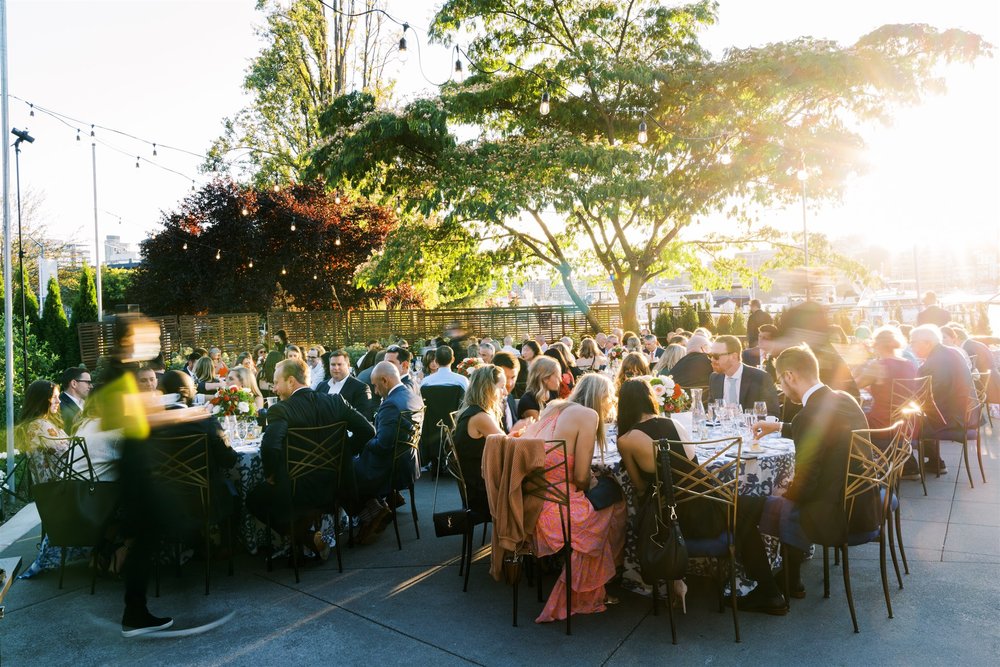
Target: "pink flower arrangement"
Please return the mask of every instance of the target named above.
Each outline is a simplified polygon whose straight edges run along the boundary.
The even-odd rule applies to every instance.
[[[690,408],[690,397],[672,378],[663,376],[641,376],[633,379],[640,379],[649,382],[663,412],[668,413],[684,412]]]
[[[471,377],[471,374],[478,368],[484,364],[483,360],[478,357],[469,357],[459,362],[455,371],[467,377]]]

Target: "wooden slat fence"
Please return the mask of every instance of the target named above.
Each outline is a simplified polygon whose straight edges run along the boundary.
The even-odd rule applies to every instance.
[[[200,347],[207,348],[215,346],[230,354],[237,354],[243,351],[250,351],[260,342],[262,318],[258,313],[236,313],[230,314],[195,316],[182,315],[177,317],[180,333],[180,338],[183,347]]]

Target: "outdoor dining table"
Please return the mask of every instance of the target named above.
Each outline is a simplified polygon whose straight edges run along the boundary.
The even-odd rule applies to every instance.
[[[794,473],[794,442],[775,433],[760,439],[760,451],[754,451],[749,442],[744,443],[739,471],[739,494],[755,496],[781,496],[790,484]],[[637,557],[636,510],[639,500],[616,446],[617,436],[615,425],[611,424],[607,430],[607,444],[603,456],[597,450],[592,467],[595,472],[609,474],[621,485],[627,504],[627,523],[622,588],[645,595],[651,595],[651,588],[642,581]],[[712,574],[712,560],[707,558],[690,558],[688,573],[695,576],[708,576]],[[672,415],[682,439],[691,442],[687,434],[691,433],[691,412]],[[781,563],[778,539],[764,535],[764,542],[773,567]],[[748,577],[737,562],[737,586],[741,595],[748,593],[756,586],[756,582]],[[708,460],[715,452],[710,445],[696,446],[696,454],[701,461]],[[723,432],[721,427],[709,426],[707,441],[734,436]],[[720,467],[724,462],[720,459],[716,462]]]
[[[233,439],[233,449],[240,456],[233,468],[233,476],[239,496],[242,502],[238,522],[240,539],[250,554],[254,554],[268,545],[274,547],[276,556],[287,549],[287,539],[276,542],[271,538],[277,537],[276,533],[270,535],[267,526],[246,509],[245,502],[248,492],[264,480],[260,450],[261,438],[243,440]],[[324,541],[332,547],[335,543],[335,518],[331,515],[323,515],[321,526]]]

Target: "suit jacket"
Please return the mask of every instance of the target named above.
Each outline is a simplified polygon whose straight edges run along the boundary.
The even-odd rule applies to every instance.
[[[505,433],[509,433],[512,426],[518,421],[517,416],[517,407],[518,399],[511,395],[507,395],[505,402],[505,409],[504,420],[501,426]]]
[[[917,325],[928,324],[926,323],[934,324],[940,327],[948,324],[952,318],[951,314],[946,310],[936,305],[931,305],[918,313],[916,319]]]
[[[353,461],[357,494],[360,499],[385,496],[394,481],[398,485],[409,485],[419,477],[419,451],[408,444],[415,440],[414,433],[421,428],[420,418],[409,421],[401,421],[401,411],[422,411],[423,401],[403,384],[394,388],[382,402],[376,414],[374,437],[357,451]],[[401,457],[395,462],[396,479],[392,480],[394,459],[398,453]]]
[[[851,442],[851,431],[868,428],[865,415],[852,397],[844,392],[835,391],[824,385],[812,394],[806,404],[789,424],[785,424],[781,435],[793,438],[795,445],[795,476],[783,497],[796,503],[800,513],[800,523],[807,536],[818,543],[830,545],[843,543],[849,533],[868,533],[879,526],[879,498],[877,490],[856,499],[849,527],[844,508],[845,477]]]
[[[346,445],[346,451],[350,452],[361,445],[374,435],[374,429],[369,421],[350,405],[339,395],[319,394],[306,386],[292,394],[288,399],[278,402],[268,410],[268,424],[261,443],[261,456],[264,478],[274,477],[278,485],[286,484],[285,449],[288,429],[325,426],[337,422],[346,422],[350,437]],[[296,485],[294,500],[298,505],[323,505],[331,500],[338,482],[325,472],[316,472],[299,479]]]
[[[935,345],[917,372],[917,377],[930,376],[934,402],[940,415],[935,415],[933,410],[926,410],[928,415],[926,435],[931,435],[927,431],[955,430],[962,431],[970,424],[974,424],[979,415],[974,415],[972,421],[967,413],[970,405],[969,401],[974,400],[975,390],[970,370],[965,363],[965,359],[958,350],[944,345]]]
[[[349,405],[359,412],[369,421],[374,417],[374,405],[371,388],[356,378],[348,375],[339,393]],[[328,394],[331,381],[327,379],[320,383],[315,391],[321,394]]]
[[[709,379],[713,371],[710,359],[705,353],[695,352],[687,354],[676,363],[671,370],[670,375],[682,388],[687,389],[694,387],[708,387]]]
[[[780,415],[780,407],[775,385],[766,372],[744,364],[740,383],[739,396],[740,404],[744,410],[752,410],[755,402],[764,400],[767,404],[768,414],[776,416]],[[709,393],[711,400],[724,398],[725,375],[721,373],[714,373],[710,376]]]
[[[748,347],[756,347],[758,342],[759,327],[766,324],[772,324],[773,320],[770,314],[762,310],[757,310],[749,314],[747,321],[747,333]]]
[[[59,395],[61,414],[65,430],[67,434],[72,434],[74,422],[80,413],[80,408],[70,396],[65,392],[61,392]]]
[[[991,371],[989,383],[987,390],[987,403],[1000,403],[1000,377],[990,349],[984,343],[970,338],[963,343],[962,347],[973,361],[974,368],[980,372]]]

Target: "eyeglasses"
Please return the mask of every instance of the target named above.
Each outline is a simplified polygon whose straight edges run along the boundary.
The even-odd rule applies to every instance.
[[[713,360],[717,360],[721,358],[730,354],[737,354],[734,352],[728,352],[726,353],[711,353],[706,356]]]
[[[93,381],[91,380],[87,380],[79,379],[74,381],[81,383],[93,384]]]

